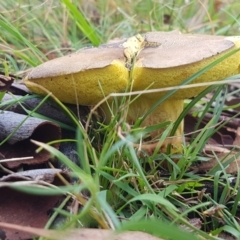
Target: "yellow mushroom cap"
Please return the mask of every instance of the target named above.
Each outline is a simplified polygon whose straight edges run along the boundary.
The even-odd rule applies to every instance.
[[[68,103],[76,103],[84,105],[93,105],[99,102],[106,96],[112,93],[124,91],[128,85],[129,75],[129,70],[131,70],[133,59],[136,57],[132,75],[132,91],[148,89],[149,85],[153,89],[177,86],[189,77],[209,64],[233,50],[240,47],[240,41],[239,37],[230,37],[190,34],[182,34],[175,31],[173,32],[154,32],[146,33],[145,38],[137,35],[126,40],[119,41],[109,44],[103,45],[97,48],[88,48],[82,49],[76,53],[49,61],[33,69],[29,74],[25,80],[26,86],[35,93],[42,94],[47,94],[36,86],[31,85],[31,81],[46,88],[62,101]],[[240,51],[222,61],[196,79],[191,83],[206,82],[220,80],[240,72]],[[171,97],[174,99],[183,99],[193,97],[203,90],[206,87],[198,87],[179,90]],[[146,95],[154,100],[160,97],[166,93],[156,93]]]
[[[145,47],[139,54],[136,61],[133,72],[133,91],[147,89],[150,85],[152,90],[153,89],[177,86],[192,75],[227,53],[235,49],[240,47],[240,37],[229,37],[191,34],[182,34],[175,31],[170,33],[160,32],[150,32],[145,35],[145,40],[151,43],[150,47]],[[195,79],[192,83],[207,82],[220,80],[240,72],[240,51],[227,58],[199,77]],[[207,87],[200,87],[196,88],[190,88],[179,90],[171,97],[177,99],[184,99],[192,97],[196,95]],[[147,96],[153,98],[159,98],[166,93],[157,93],[149,95]],[[155,47],[153,44],[157,43]]]
[[[86,48],[81,50],[76,53],[46,62],[33,69],[29,74],[25,80],[26,86],[32,91],[36,93],[46,95],[46,93],[39,88],[31,85],[31,82],[36,83],[46,88],[62,101],[68,103],[76,103],[84,105],[92,105],[96,104],[106,96],[111,93],[124,91],[127,88],[129,71],[125,68],[123,50],[121,47],[122,40],[121,42],[113,44],[104,45],[99,48]]]

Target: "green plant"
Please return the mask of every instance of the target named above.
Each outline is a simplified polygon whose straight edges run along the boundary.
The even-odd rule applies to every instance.
[[[120,230],[144,230],[158,236],[174,239],[180,239],[180,234],[184,234],[184,239],[197,239],[195,235],[184,233],[175,225],[187,226],[199,236],[206,239],[210,239],[224,231],[239,237],[239,227],[236,220],[239,216],[237,209],[240,196],[238,189],[238,181],[233,187],[229,181],[229,175],[225,171],[226,165],[238,158],[238,153],[225,163],[219,161],[219,165],[209,170],[206,175],[196,174],[190,167],[210,159],[203,154],[204,145],[215,132],[227,123],[217,124],[222,111],[238,106],[224,107],[224,99],[231,95],[224,86],[213,85],[204,91],[195,98],[185,103],[185,109],[179,117],[174,126],[168,122],[141,129],[140,124],[143,119],[139,119],[131,126],[125,122],[128,97],[121,101],[115,100],[114,104],[118,106],[119,110],[108,125],[99,122],[98,126],[93,129],[91,133],[79,123],[78,119],[58,100],[54,99],[73,122],[69,129],[77,129],[76,139],[78,152],[82,167],[80,168],[61,153],[47,144],[34,143],[49,151],[69,168],[72,174],[78,181],[74,184],[56,188],[49,186],[42,188],[37,185],[31,186],[18,186],[14,183],[10,186],[32,194],[52,194],[63,193],[67,196],[63,204],[56,209],[47,227],[50,227],[57,215],[63,216],[65,221],[61,228],[66,229],[73,225],[78,226],[100,226],[105,229],[111,227]],[[0,44],[1,71],[5,72],[3,62],[8,61],[9,72],[23,76],[26,70],[50,58],[59,56],[86,46],[97,45],[116,37],[131,36],[135,33],[156,30],[167,30],[180,29],[187,32],[195,31],[201,33],[211,33],[214,29],[217,34],[234,34],[239,26],[238,20],[240,16],[236,11],[240,4],[236,1],[231,1],[231,4],[224,5],[222,11],[217,11],[213,1],[207,1],[205,8],[201,8],[201,2],[191,1],[187,4],[182,1],[174,0],[160,4],[155,1],[114,1],[112,5],[103,0],[97,2],[91,6],[97,9],[98,20],[85,17],[91,15],[82,1],[56,1],[43,3],[39,1],[35,6],[31,1],[17,1],[20,7],[17,12],[14,7],[17,2],[11,0],[1,4],[0,27],[1,31]],[[160,153],[157,148],[151,156],[144,151],[140,146],[150,133],[160,128],[167,128],[159,137],[162,141],[171,132],[173,134],[179,124],[191,109],[195,110],[194,115],[199,116],[194,133],[190,142],[183,144],[183,152],[174,154],[166,153]],[[64,210],[64,206],[74,196],[82,205],[77,214],[73,215]],[[197,229],[187,221],[195,216],[202,220],[202,230]],[[205,113],[213,113],[213,117],[203,129],[199,129]],[[203,103],[201,99],[208,93],[215,90],[209,103]],[[213,185],[212,195],[202,190],[207,186],[206,182]],[[194,17],[196,12],[204,14],[200,20]],[[184,81],[183,86],[194,79],[196,75]],[[27,114],[38,116],[35,110]],[[169,97],[177,88],[173,89],[165,98]],[[81,196],[87,192],[87,200]],[[154,110],[154,105],[147,114]],[[89,119],[94,115],[92,110]],[[89,30],[93,35],[88,36]],[[21,101],[29,97],[22,97]],[[203,69],[200,74],[208,69]],[[210,107],[215,103],[215,108]],[[5,107],[3,102],[0,107]],[[168,166],[163,166],[164,161]],[[161,104],[162,98],[157,104]],[[88,215],[92,216],[89,221]]]

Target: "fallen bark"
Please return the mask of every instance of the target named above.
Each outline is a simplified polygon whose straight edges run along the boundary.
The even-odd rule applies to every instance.
[[[38,107],[36,111],[35,112],[52,119],[60,122],[73,125],[73,121],[71,119],[57,104],[50,100],[46,100],[46,101],[42,103],[41,102],[43,98],[30,96],[25,97],[18,95],[5,94],[2,100],[0,108],[1,109],[3,110],[7,108],[7,110],[13,112],[21,114],[26,114],[26,112],[24,108],[31,111],[37,107]],[[85,106],[79,106],[79,108],[78,109],[75,105],[67,104],[68,109],[75,115],[81,117],[80,121],[83,123],[85,122],[89,112],[89,108]],[[40,107],[39,105],[41,103]]]
[[[38,164],[49,160],[50,154],[44,150],[39,153],[34,152],[37,148],[34,144],[30,142],[30,139],[46,143],[55,140],[59,140],[61,137],[61,131],[60,127],[56,124],[48,121],[35,118],[24,115],[6,111],[0,112],[0,141],[2,141],[0,144],[0,152],[4,159],[27,157],[33,156],[33,160],[13,161],[4,163],[7,167],[12,168],[18,167],[21,164]],[[52,145],[57,148],[59,147],[59,144]]]

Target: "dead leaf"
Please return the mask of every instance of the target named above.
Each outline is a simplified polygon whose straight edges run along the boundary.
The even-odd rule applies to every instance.
[[[222,147],[218,146],[220,145],[212,139],[211,139],[207,142],[209,143],[205,145],[204,150],[204,151],[207,156],[210,151],[210,153],[212,157],[212,152],[220,153],[224,153],[227,154],[231,151],[229,149]]]
[[[238,240],[236,237],[232,236],[228,233],[223,232],[218,235],[218,236],[220,239],[229,240]]]
[[[48,221],[50,212],[60,200],[63,197],[60,195],[48,196],[32,195],[22,192],[16,190],[7,186],[13,183],[11,182],[18,183],[25,181],[45,181],[57,186],[62,185],[62,184],[57,175],[57,173],[62,174],[62,171],[58,169],[41,169],[37,170],[34,170],[18,173],[11,174],[7,176],[0,179],[0,222],[11,222],[12,224],[30,226],[32,227],[43,228]],[[12,230],[6,230],[7,239],[15,240],[32,238],[33,234],[25,231],[26,232],[16,229]],[[64,177],[69,178],[65,173]]]
[[[27,118],[27,116],[6,111],[0,113],[0,142],[6,138],[11,135],[7,142],[0,146],[0,151],[4,158],[28,157],[33,156],[33,160],[26,160],[19,162],[10,161],[6,163],[4,163],[7,167],[12,168],[18,167],[21,164],[38,164],[46,161],[49,159],[50,155],[47,151],[42,151],[38,154],[35,153],[37,146],[30,142],[30,139],[32,139],[46,143],[53,140],[57,140],[61,138],[61,131],[60,127],[56,124],[45,120],[38,119],[31,117]],[[55,147],[58,148],[60,144],[54,144]]]
[[[19,95],[26,96],[24,95],[29,94],[31,93],[29,89],[23,84],[22,79],[21,81],[15,82],[13,82],[13,83],[9,89],[8,92],[10,92],[15,95]]]
[[[38,180],[44,181],[50,183],[54,183],[55,185],[57,178],[57,174],[63,174],[62,170],[60,169],[55,169],[49,168],[47,169],[35,169],[26,171],[18,172],[11,174],[6,175],[8,176],[2,176],[4,177],[0,178],[0,182],[11,182],[25,180],[40,181]],[[67,174],[65,172],[63,176],[69,180],[70,180]]]
[[[240,123],[239,119],[232,119],[230,120],[230,117],[222,116],[221,115],[219,121],[223,123],[226,123],[226,121],[229,121],[225,126],[221,128],[215,133],[213,135],[208,141],[212,145],[232,146],[234,141],[235,136],[234,131],[230,132],[229,133],[228,128],[237,128],[240,124]],[[195,126],[197,123],[197,118],[192,116],[193,115],[189,114],[185,117],[185,133],[187,138],[189,138],[199,133],[213,117],[213,115],[209,113],[204,114],[204,118],[196,131]]]
[[[200,218],[193,218],[189,220],[189,223],[196,228],[200,230],[202,226],[202,222]],[[191,232],[193,232],[193,229],[188,226],[184,225],[180,225],[180,227],[186,231]]]
[[[230,150],[227,154],[226,152],[215,153],[219,161],[223,164],[228,162],[229,160],[229,164],[225,167],[226,172],[229,174],[236,174],[240,165],[240,157],[236,157],[237,152],[230,152]],[[198,172],[201,171],[207,172],[216,167],[219,165],[217,160],[216,157],[212,157],[209,161],[203,161],[199,164],[197,166],[193,166],[190,168]],[[220,166],[219,167],[220,169]]]
[[[24,226],[20,226],[15,224],[11,224],[3,222],[0,222],[0,227],[4,229],[11,229],[17,231],[23,231],[31,234],[35,236],[41,236],[55,240],[90,240],[94,239],[99,240],[130,240],[134,239],[143,240],[162,240],[164,239],[160,238],[150,235],[150,234],[138,231],[129,231],[118,233],[112,230],[98,229],[79,229],[60,231],[51,230],[35,228],[31,227]]]
[[[25,101],[21,101],[20,100],[21,104],[16,100],[19,100],[23,97],[19,95],[14,95],[14,96],[6,93],[3,98],[2,100],[0,109],[5,109],[6,107],[9,111],[21,114],[26,114],[26,112],[23,108],[22,106],[30,111],[38,107],[36,111],[35,112],[39,113],[54,120],[56,120],[67,124],[72,125],[73,123],[72,119],[56,104],[53,101],[49,100],[46,101],[39,106],[40,102],[42,102],[42,98],[40,97],[34,97],[23,100]],[[81,106],[77,107],[76,105],[66,104],[66,105],[76,116],[78,115],[82,118],[79,120],[83,123],[85,122],[90,110],[87,106]],[[13,104],[12,100],[13,102],[14,99],[17,103]]]
[[[240,146],[240,127],[238,127],[237,130],[231,128],[227,128],[228,131],[230,132],[234,132],[236,136],[235,140],[233,141],[233,145],[238,146]]]
[[[14,80],[13,78],[9,76],[5,76],[0,74],[0,92],[3,91],[7,90],[11,85],[12,84]]]
[[[240,98],[239,97],[235,97],[229,100],[226,100],[225,103],[228,107],[229,106],[238,105],[240,102]],[[231,110],[234,112],[239,112],[240,111],[240,107],[235,108],[235,107]],[[239,89],[239,86],[238,87]]]

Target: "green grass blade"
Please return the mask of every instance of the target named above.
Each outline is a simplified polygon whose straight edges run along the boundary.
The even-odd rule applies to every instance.
[[[84,15],[82,11],[78,10],[76,6],[71,2],[68,0],[61,0],[62,3],[66,5],[67,8],[71,14],[73,19],[76,21],[77,25],[82,32],[91,42],[94,46],[98,46],[101,42],[100,38],[97,31],[96,32],[96,28],[91,25]]]

